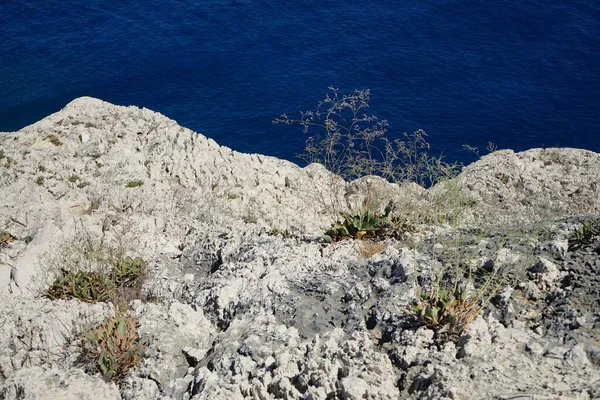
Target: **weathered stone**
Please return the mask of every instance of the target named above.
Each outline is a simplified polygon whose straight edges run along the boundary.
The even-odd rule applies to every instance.
[[[0,167],[0,196],[1,228],[17,238],[0,248],[0,398],[247,399],[466,399],[509,398],[518,393],[547,398],[589,399],[599,395],[600,359],[597,343],[597,305],[600,265],[595,243],[574,250],[567,247],[570,235],[584,219],[600,213],[600,154],[574,149],[534,149],[519,153],[507,150],[494,153],[465,168],[459,177],[426,190],[415,184],[394,185],[372,176],[348,183],[315,164],[305,168],[271,157],[238,153],[184,128],[158,113],[135,107],[120,107],[92,98],[80,98],[49,117],[18,132],[0,134],[0,146],[7,155],[29,153],[10,169]],[[78,364],[82,333],[115,312],[113,305],[39,298],[61,265],[56,255],[76,244],[94,241],[147,261],[146,279],[140,298],[127,305],[145,349],[142,361],[116,386]],[[367,253],[356,240],[324,245],[320,235],[338,218],[337,212],[359,210],[365,199],[396,203],[403,216],[415,221],[417,233],[405,233],[403,239],[387,239],[376,252]],[[452,285],[455,275],[479,302],[479,314],[457,337],[447,336],[447,326],[436,332],[421,325],[411,305],[419,295]],[[58,147],[45,140],[52,133],[64,144]],[[477,294],[486,281],[494,291]]]

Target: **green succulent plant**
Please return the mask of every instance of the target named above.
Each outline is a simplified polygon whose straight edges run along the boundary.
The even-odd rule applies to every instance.
[[[130,258],[132,257],[127,257],[117,262],[111,274],[116,285],[119,286],[129,286],[135,283],[142,271],[146,267],[146,262],[140,257]]]
[[[403,232],[413,231],[414,227],[407,221],[393,214],[395,208],[391,203],[386,206],[383,213],[378,213],[365,208],[361,209],[355,214],[345,213],[341,213],[342,219],[333,225],[330,229],[325,232],[324,239],[329,243],[347,238],[354,238],[359,239],[386,236],[398,237]]]
[[[584,222],[578,229],[574,230],[571,236],[568,241],[569,243],[569,250],[576,250],[589,244],[596,238],[600,237],[600,219],[592,221]]]
[[[90,365],[92,371],[100,372],[105,380],[117,383],[123,378],[130,369],[137,365],[143,356],[144,350],[137,333],[137,321],[133,318],[118,313],[113,317],[109,317],[99,326],[88,331],[84,336],[82,343],[82,362]]]
[[[390,213],[392,209],[391,205],[387,205],[383,215],[367,209],[361,209],[356,214],[342,213],[343,221],[335,223],[325,234],[325,238],[330,242],[340,240],[344,238],[354,238],[361,239],[368,235],[373,236],[391,226]]]
[[[115,262],[111,270],[107,272],[99,271],[76,271],[62,268],[59,276],[45,293],[45,295],[52,299],[70,299],[75,298],[81,301],[89,303],[115,301],[122,295],[123,289],[133,288],[137,283],[146,265],[145,261],[139,257],[134,258],[126,257]]]
[[[452,333],[460,333],[466,326],[470,322],[475,318],[479,311],[480,307],[477,297],[471,297],[467,294],[467,290],[462,287],[456,287],[454,290],[440,289],[431,293],[421,293],[418,300],[411,304],[413,310],[421,323],[431,329],[438,330],[443,328]]]
[[[78,271],[74,271],[62,269],[61,276],[57,278],[45,294],[52,299],[61,299],[66,300],[74,298],[84,302],[91,303],[108,301],[114,291],[114,284],[108,275],[100,272]]]

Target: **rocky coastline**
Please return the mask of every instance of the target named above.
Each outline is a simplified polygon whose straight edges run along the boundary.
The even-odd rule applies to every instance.
[[[347,183],[316,164],[301,168],[291,162],[256,154],[240,154],[155,112],[84,97],[73,101],[62,110],[17,132],[0,133],[0,327],[0,399],[600,399],[600,234],[583,230],[600,220],[600,154],[584,150],[559,148],[495,152],[466,167],[458,177],[427,189],[412,184],[395,185],[374,177]],[[92,247],[145,260],[144,279],[137,298],[127,303],[127,315],[135,320],[135,331],[145,351],[117,383],[81,363],[85,333],[118,312],[110,301],[89,302],[43,296],[62,268],[83,266],[81,255]],[[483,300],[474,320],[454,337],[420,324],[411,306],[422,290],[444,280],[455,265],[474,272],[464,277],[477,291],[491,271],[503,275],[497,290]],[[337,218],[332,208],[356,212],[367,198],[392,203],[415,227],[401,236],[377,241],[345,240],[331,244],[323,241],[323,233]]]

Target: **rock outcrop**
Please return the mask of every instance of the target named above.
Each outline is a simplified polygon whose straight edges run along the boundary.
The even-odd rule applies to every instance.
[[[534,149],[520,153],[498,151],[465,168],[459,176],[427,190],[412,184],[394,185],[373,177],[347,183],[315,164],[304,168],[272,157],[237,153],[151,110],[117,106],[92,98],[79,98],[59,112],[17,132],[0,134],[0,232],[5,234],[0,247],[0,398],[129,399],[477,399],[550,398],[583,399],[600,398],[600,237],[591,235],[576,246],[569,244],[584,221],[600,220],[600,154],[578,149]],[[143,258],[147,264],[141,295],[127,306],[128,314],[137,320],[137,333],[146,347],[142,358],[116,385],[80,362],[84,332],[117,312],[112,304],[52,299],[42,295],[62,268],[93,268],[98,259],[82,260],[80,249],[97,248]],[[497,288],[479,299],[483,308],[465,330],[453,336],[421,325],[411,307],[419,293],[458,275],[476,291],[493,276],[499,278]],[[382,206],[391,200],[415,226],[417,231],[377,243],[350,240],[326,245],[320,237],[341,211],[358,210],[365,202]]]

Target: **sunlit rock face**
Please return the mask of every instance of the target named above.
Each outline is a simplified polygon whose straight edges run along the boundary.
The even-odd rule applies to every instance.
[[[372,176],[348,183],[315,164],[304,168],[272,157],[237,153],[151,110],[113,105],[94,98],[79,98],[59,112],[17,132],[0,134],[0,398],[131,399],[424,399],[489,399],[524,395],[579,399],[599,398],[600,362],[598,295],[600,277],[600,195],[600,154],[578,149],[534,149],[523,152],[497,151],[466,167],[459,176],[427,190],[411,183],[393,184]],[[43,296],[63,269],[94,270],[126,256],[140,257],[147,262],[141,292],[130,303],[88,302]],[[136,320],[135,333],[145,348],[142,357],[116,382],[104,379],[100,368],[81,362],[86,332],[119,311]],[[321,236],[345,212],[354,213],[366,204],[380,212],[391,200],[398,214],[411,222],[412,230],[379,241],[347,240],[329,244]],[[457,333],[450,326],[428,327],[411,307],[420,295],[457,281],[479,304],[471,322]]]

